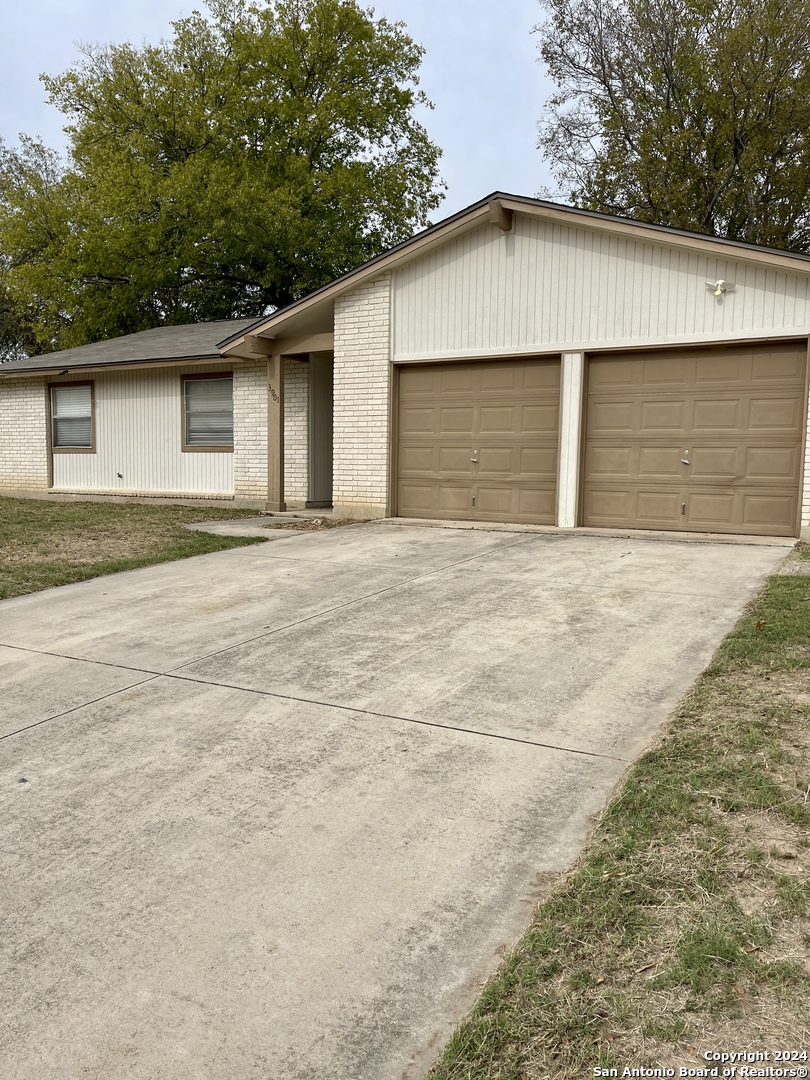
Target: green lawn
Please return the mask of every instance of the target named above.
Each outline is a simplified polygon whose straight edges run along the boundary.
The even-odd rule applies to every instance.
[[[92,502],[57,502],[0,497],[0,599],[116,572],[263,541],[255,538],[222,537],[183,529],[184,523],[255,516],[257,511],[202,507]]]
[[[633,768],[599,822],[578,865],[552,886],[527,933],[496,973],[430,1075],[433,1080],[535,1080],[594,1076],[594,1068],[656,1067],[707,1066],[700,1056],[705,1051],[810,1049],[810,577],[774,577],[721,646],[712,663],[677,710],[661,740]],[[793,557],[808,558],[806,546]]]

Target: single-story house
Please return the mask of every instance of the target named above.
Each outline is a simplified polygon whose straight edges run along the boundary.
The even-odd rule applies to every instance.
[[[382,516],[788,536],[810,535],[810,459],[808,455],[808,338],[810,334],[810,257],[571,208],[497,192],[300,300],[263,318],[161,328],[0,366],[0,493],[42,497],[119,496],[209,500],[276,509],[331,505],[345,516]]]

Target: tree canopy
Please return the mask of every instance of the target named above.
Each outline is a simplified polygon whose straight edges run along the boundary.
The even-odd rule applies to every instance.
[[[439,150],[416,117],[417,106],[431,106],[417,85],[422,52],[400,23],[389,22],[351,0],[209,0],[207,16],[197,12],[172,24],[173,37],[156,45],[83,46],[83,60],[62,75],[43,78],[51,102],[67,116],[68,161],[29,137],[0,153],[0,345],[47,351],[165,324],[260,314],[285,304],[403,240],[424,224],[443,196],[438,173]]]
[[[538,28],[541,55],[557,88],[540,127],[540,144],[560,185],[572,202],[585,208],[781,248],[810,251],[810,0],[660,0],[540,0],[548,18]]]

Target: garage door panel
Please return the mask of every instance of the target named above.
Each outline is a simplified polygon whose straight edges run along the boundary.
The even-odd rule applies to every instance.
[[[433,485],[422,484],[401,480],[398,486],[398,503],[403,514],[416,517],[429,516],[435,514],[437,507],[436,490]]]
[[[399,375],[398,513],[407,516],[472,518],[552,524],[556,519],[556,488],[560,371],[560,360],[511,360],[452,363],[403,367]]]
[[[641,401],[639,429],[644,433],[651,434],[663,432],[682,431],[687,424],[686,405],[684,399],[670,401]]]
[[[520,472],[519,453],[518,447],[480,447],[478,455],[478,475],[482,477],[494,473],[501,473],[511,475]],[[469,472],[469,454],[468,454],[467,468]]]
[[[791,493],[783,494],[746,494],[742,499],[742,518],[744,525],[751,529],[758,527],[766,527],[781,535],[793,535],[795,528],[795,499]]]
[[[523,365],[521,369],[522,375],[522,389],[526,391],[536,390],[549,392],[553,396],[554,391],[559,390],[561,383],[561,365],[557,362],[545,362],[547,363]]]
[[[804,381],[805,357],[802,351],[787,352],[783,350],[768,350],[757,354],[752,359],[752,373],[751,378],[753,383],[767,383],[786,382],[791,386]]]
[[[701,387],[708,383],[737,383],[748,378],[749,358],[731,353],[709,353],[701,355],[697,355],[695,359],[694,384]]]
[[[635,470],[638,476],[646,480],[665,477],[678,480],[682,476],[683,470],[681,463],[681,452],[680,443],[676,446],[652,446],[640,447],[637,459],[637,466]]]
[[[587,524],[599,526],[622,526],[629,525],[634,518],[635,510],[635,499],[631,500],[631,492],[626,488],[602,488],[594,486],[585,491],[584,517]]]
[[[686,480],[686,472],[692,480],[704,480],[733,482],[738,475],[744,475],[744,469],[740,463],[744,456],[742,449],[738,446],[702,446],[693,444],[691,451],[691,466],[682,468],[680,473]]]
[[[468,514],[471,507],[471,495],[469,485],[459,486],[441,483],[438,487],[438,501],[437,505],[439,513],[445,516],[455,516],[459,514]]]
[[[633,402],[629,400],[613,401],[594,401],[589,407],[588,414],[588,430],[595,436],[617,433],[632,433],[635,429],[633,413]]]
[[[692,493],[687,499],[687,511],[685,523],[689,527],[716,531],[722,526],[730,526],[734,523],[735,495],[728,493]]]
[[[431,398],[435,397],[439,388],[436,371],[426,365],[420,365],[408,369],[402,373],[403,377],[400,383],[400,389],[402,393],[427,395]]]
[[[626,479],[637,472],[633,459],[635,455],[633,448],[625,446],[612,446],[590,445],[587,450],[585,463],[586,475],[602,479]]]
[[[521,407],[521,414],[520,433],[525,435],[538,436],[544,436],[556,440],[559,427],[559,410],[556,404],[538,406],[525,405]]]
[[[519,518],[526,518],[531,517],[549,519],[554,519],[556,512],[556,491],[531,488],[518,488],[517,493],[517,510]]]
[[[493,365],[480,370],[480,387],[483,394],[500,391],[508,391],[511,396],[523,389],[523,381],[521,368],[506,362],[501,362],[497,366]]]
[[[668,528],[758,534],[794,535],[797,526],[802,439],[807,407],[805,385],[806,347],[804,341],[760,346],[741,346],[626,356],[592,357],[589,362],[587,419],[583,477],[583,520],[585,524]]]
[[[451,365],[441,369],[438,373],[439,380],[438,394],[465,392],[473,393],[477,389],[476,382],[476,373],[464,365]]]
[[[510,515],[513,511],[514,490],[508,485],[499,486],[479,484],[477,488],[477,509],[482,515],[504,517]]]
[[[400,456],[400,470],[403,475],[431,471],[434,466],[434,450],[432,446],[425,446],[409,445],[402,448]]]
[[[634,388],[635,380],[636,366],[633,359],[629,358],[620,359],[611,358],[602,360],[597,368],[593,368],[589,373],[589,386],[594,390],[598,389],[604,391]]]
[[[794,431],[799,427],[801,411],[801,402],[794,397],[790,398],[762,398],[758,397],[750,399],[748,430],[753,433]]]
[[[444,477],[451,473],[457,473],[468,477],[470,464],[470,448],[465,444],[450,446],[442,445],[437,448],[437,453],[433,456],[438,458],[438,472]],[[432,465],[428,463],[427,469],[431,469]]]
[[[411,406],[403,409],[400,414],[400,429],[403,434],[422,433],[433,433],[437,426],[437,411],[432,407],[415,407]]]
[[[680,492],[640,489],[636,496],[636,516],[641,527],[650,527],[654,526],[673,527],[679,523],[681,516],[681,508],[682,504]]]
[[[439,434],[462,432],[466,433],[472,429],[473,421],[473,407],[462,407],[460,408],[440,408],[439,413]]]
[[[494,433],[515,433],[518,418],[519,408],[516,404],[511,406],[481,406],[480,411],[480,421],[479,430],[481,434]]]
[[[736,396],[726,400],[711,398],[702,400],[698,399],[694,401],[692,430],[696,432],[726,430],[736,431],[740,427],[742,414],[740,398]]]
[[[664,384],[670,384],[677,387],[683,385],[685,381],[687,361],[681,357],[670,355],[648,361],[642,361],[641,374],[641,385],[646,388],[653,388],[660,387]]]
[[[753,480],[775,482],[791,485],[798,484],[800,473],[800,446],[787,446],[785,447],[747,447],[745,454],[744,474]]]
[[[544,477],[547,481],[555,482],[557,472],[557,451],[556,446],[547,448],[519,447],[519,465],[517,470],[521,475],[529,477]]]

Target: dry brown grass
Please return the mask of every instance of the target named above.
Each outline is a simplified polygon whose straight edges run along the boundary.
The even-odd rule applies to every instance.
[[[184,524],[208,520],[253,516],[256,512],[210,507],[170,506],[129,503],[63,502],[0,498],[0,599],[127,569],[258,542],[256,538],[222,537],[186,530]]]
[[[317,531],[363,523],[361,519],[344,518],[338,519],[324,516],[278,520],[274,520],[261,525],[262,528],[297,531]]]

